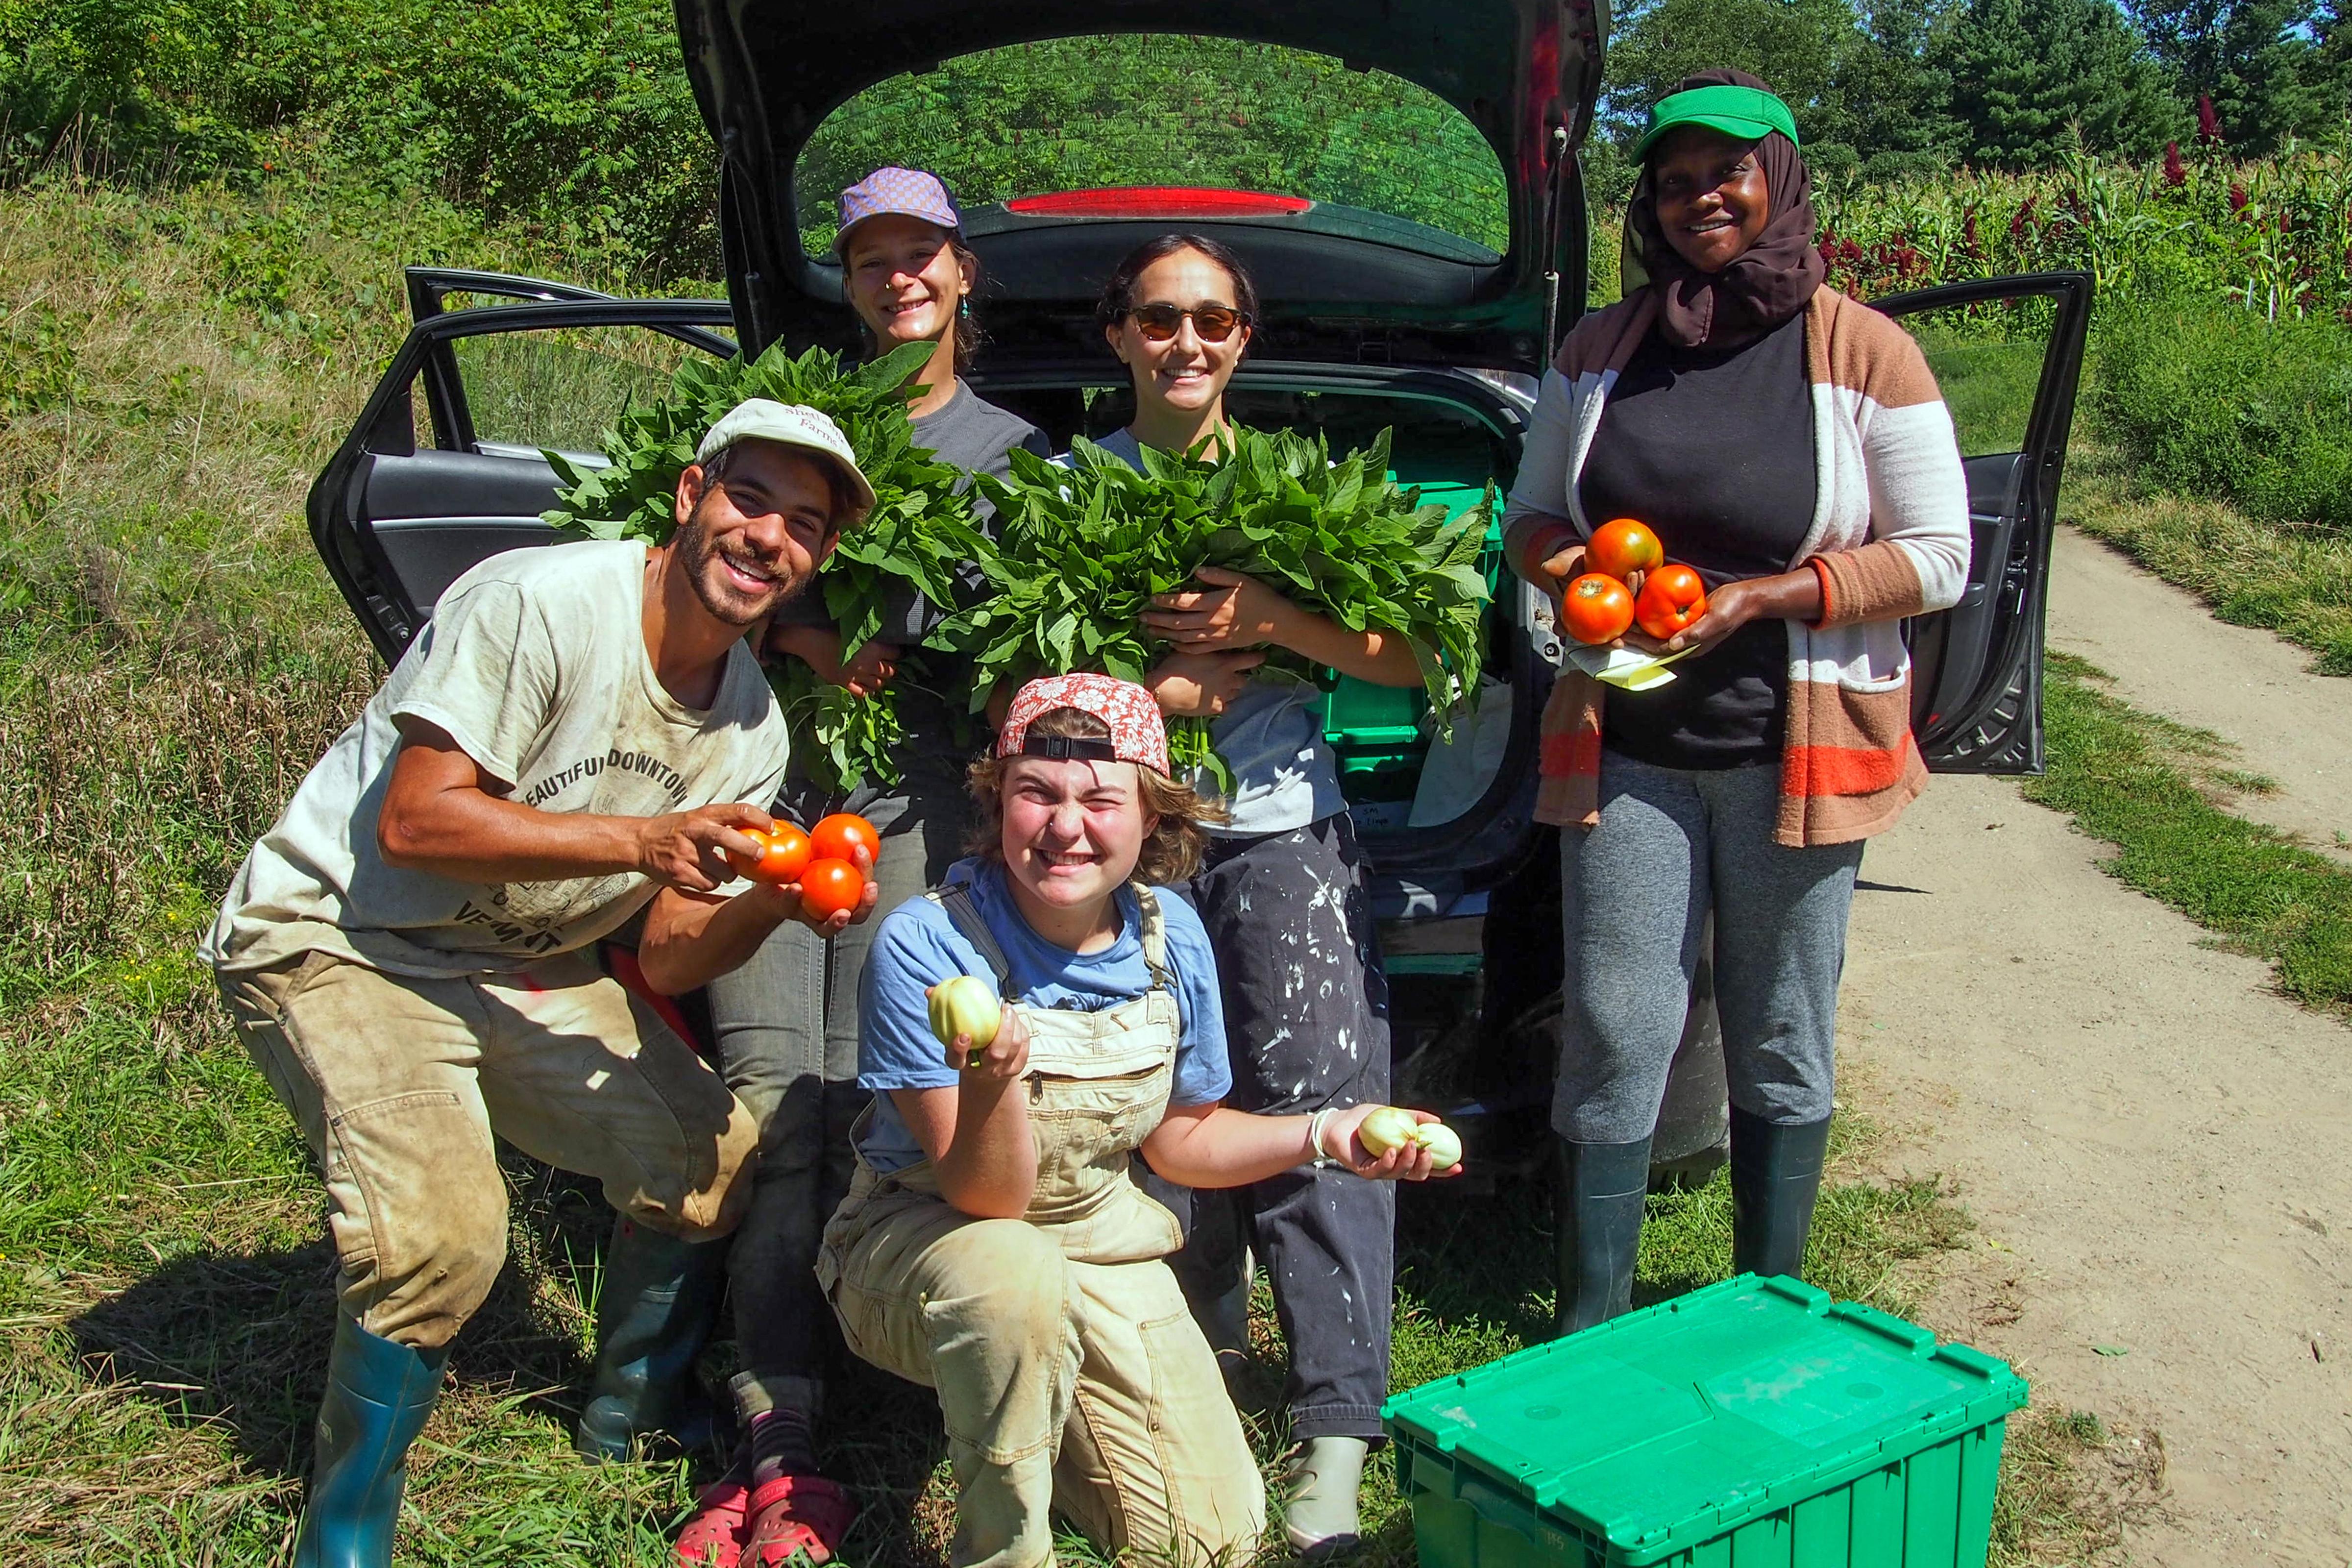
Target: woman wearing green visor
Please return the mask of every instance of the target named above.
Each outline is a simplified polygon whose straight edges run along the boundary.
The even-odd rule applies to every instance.
[[[1625,643],[1649,652],[1698,649],[1672,666],[1672,682],[1631,693],[1566,670],[1545,713],[1538,816],[1561,826],[1567,951],[1564,1030],[1551,1121],[1559,1137],[1559,1332],[1592,1325],[1628,1308],[1654,1131],[1708,915],[1730,1092],[1736,1268],[1769,1274],[1799,1273],[1828,1137],[1836,994],[1863,841],[1889,826],[1925,784],[1925,767],[1910,731],[1910,670],[1900,620],[1955,604],[1967,582],[1969,540],[1965,479],[1948,414],[1919,349],[1895,322],[1824,286],[1808,175],[1790,110],[1757,78],[1721,69],[1687,78],[1656,105],[1636,150],[1643,166],[1626,216],[1629,257],[1643,275],[1622,301],[1579,322],[1544,381],[1507,519],[1505,552],[1521,575],[1552,595],[1584,571],[1585,543],[1602,522],[1633,517],[1705,581],[1706,612],[1664,644],[1630,632]]]

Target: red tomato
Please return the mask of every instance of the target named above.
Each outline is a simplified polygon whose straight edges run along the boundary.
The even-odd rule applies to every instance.
[[[813,857],[810,837],[794,824],[780,821],[769,831],[748,828],[739,830],[762,847],[757,859],[728,851],[726,858],[739,875],[770,885],[784,885],[797,880]]]
[[[856,814],[839,813],[822,818],[810,832],[814,858],[835,859],[855,864],[854,847],[862,846],[867,853],[870,864],[879,854],[879,835],[870,822]]]
[[[1682,563],[1670,563],[1653,569],[1646,574],[1635,605],[1635,622],[1650,637],[1664,641],[1690,626],[1706,612],[1706,601],[1702,580],[1696,571]]]
[[[838,858],[824,858],[813,860],[802,872],[800,898],[803,908],[813,916],[823,920],[839,911],[855,911],[861,899],[866,880],[853,863]]]
[[[1633,596],[1622,581],[1596,571],[1578,577],[1569,584],[1562,597],[1564,630],[1585,644],[1605,644],[1622,636],[1633,624],[1634,610]]]
[[[1594,532],[1587,547],[1587,564],[1591,570],[1624,581],[1636,572],[1644,572],[1664,564],[1663,547],[1654,532],[1637,520],[1622,517],[1605,523]]]

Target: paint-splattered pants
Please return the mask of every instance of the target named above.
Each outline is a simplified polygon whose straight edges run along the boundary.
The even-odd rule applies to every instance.
[[[1253,1112],[1289,1114],[1385,1099],[1391,1079],[1387,995],[1357,844],[1343,814],[1287,834],[1212,839],[1205,867],[1186,889],[1205,924],[1218,963],[1234,1082],[1228,1103]],[[1190,1193],[1150,1184],[1154,1194],[1191,1207],[1187,1247],[1169,1260],[1195,1303],[1218,1297],[1242,1279],[1247,1247],[1266,1269],[1291,1359],[1285,1394],[1293,1437],[1381,1436],[1379,1408],[1387,1391],[1393,1273],[1394,1184],[1361,1182],[1343,1171],[1303,1168],[1234,1191]]]

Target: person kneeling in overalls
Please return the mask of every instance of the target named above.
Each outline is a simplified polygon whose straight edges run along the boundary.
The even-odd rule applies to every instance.
[[[1220,1106],[1230,1081],[1215,966],[1198,915],[1149,884],[1181,881],[1197,865],[1206,804],[1171,778],[1159,704],[1140,685],[1081,673],[1033,680],[1014,698],[992,757],[972,767],[976,854],[952,867],[944,888],[898,906],[880,925],[862,984],[860,1083],[880,1091],[855,1131],[858,1173],[826,1232],[817,1273],[853,1350],[865,1360],[938,1391],[959,1496],[952,1564],[1029,1568],[1052,1560],[1049,1510],[1057,1510],[1104,1551],[1138,1551],[1177,1565],[1244,1562],[1255,1552],[1266,1514],[1261,1475],[1213,1356],[1163,1258],[1182,1243],[1176,1219],[1132,1181],[1130,1154],[1188,1188],[1236,1187],[1308,1163],[1339,1163],[1365,1179],[1423,1179],[1441,1173],[1412,1145],[1374,1159],[1357,1135],[1371,1104],[1293,1116],[1255,1116]],[[977,1046],[967,1029],[943,1047],[930,1026],[928,992],[960,974],[991,978],[1003,999],[993,1038]]]

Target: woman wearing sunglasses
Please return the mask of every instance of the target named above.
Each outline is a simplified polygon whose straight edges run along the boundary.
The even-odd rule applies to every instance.
[[[1171,651],[1145,679],[1167,715],[1213,715],[1213,741],[1234,774],[1224,826],[1213,827],[1202,868],[1188,885],[1217,955],[1235,1107],[1265,1114],[1306,1113],[1385,1100],[1390,1086],[1387,1005],[1360,864],[1313,684],[1260,668],[1271,647],[1379,685],[1415,688],[1422,679],[1411,645],[1389,634],[1352,632],[1244,574],[1204,566],[1192,587],[1160,597],[1142,621]],[[1336,1551],[1356,1538],[1358,1482],[1387,1388],[1392,1281],[1393,1189],[1304,1167],[1228,1192],[1154,1191],[1192,1215],[1187,1248],[1172,1261],[1220,1356],[1244,1354],[1250,1255],[1265,1263],[1292,1361],[1284,1395],[1295,1440],[1286,1532],[1301,1552]],[[1097,321],[1134,384],[1134,421],[1098,445],[1138,467],[1142,446],[1217,456],[1231,430],[1224,393],[1252,337],[1256,292],[1240,259],[1217,241],[1180,233],[1147,243],[1120,262],[1099,298]]]
[[[813,1274],[823,1227],[846,1191],[855,1167],[849,1127],[871,1096],[858,1088],[859,987],[877,921],[843,940],[772,938],[751,961],[709,986],[714,1033],[729,1084],[761,1121],[761,1157],[751,1207],[736,1234],[727,1267],[741,1371],[730,1384],[742,1438],[733,1464],[677,1543],[680,1562],[777,1565],[801,1551],[821,1563],[835,1551],[854,1510],[845,1491],[817,1473],[814,1435],[823,1399],[822,1372],[836,1333]],[[848,300],[875,354],[919,342],[933,345],[911,412],[914,440],[959,469],[1007,475],[1012,447],[1050,450],[1034,426],[978,396],[959,376],[980,340],[970,302],[981,275],[946,186],[929,173],[886,166],[841,194],[837,246]],[[789,780],[779,812],[807,825],[833,810],[856,811],[882,834],[875,871],[885,910],[933,887],[961,853],[966,798],[961,763],[976,748],[966,714],[970,668],[950,656],[926,652],[921,670],[901,669],[902,655],[927,636],[933,609],[909,591],[885,606],[883,634],[857,649],[844,649],[821,593],[805,594],[777,612],[770,651],[803,659],[823,679],[863,694],[894,684],[903,732],[895,785],[870,780],[844,799],[803,778]]]

